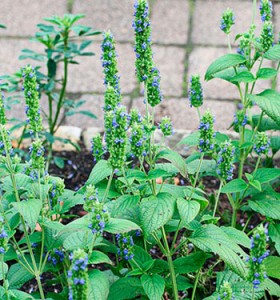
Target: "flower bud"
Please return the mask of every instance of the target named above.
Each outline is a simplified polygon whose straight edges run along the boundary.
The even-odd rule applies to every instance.
[[[112,111],[107,111],[104,116],[105,132],[105,137],[106,147],[108,151],[111,148],[113,144],[113,137],[114,127],[117,124],[113,123],[114,119],[114,112]]]
[[[103,203],[100,203],[98,199],[98,192],[93,185],[88,185],[86,191],[84,209],[86,211],[88,211],[91,219],[91,222],[88,227],[89,227],[93,234],[97,234],[98,235],[102,234],[103,231],[106,224],[109,221],[110,217]]]
[[[220,24],[220,29],[227,34],[229,34],[231,30],[232,25],[236,24],[235,23],[235,17],[232,10],[228,8],[229,9],[225,10],[222,16]]]
[[[4,227],[5,223],[3,216],[0,216],[0,254],[5,254],[6,250],[7,252],[8,246],[7,248],[8,242],[8,235]]]
[[[159,104],[162,100],[162,96],[160,86],[160,74],[158,69],[154,67],[153,67],[148,74],[147,85],[147,99],[146,99],[151,106],[153,107]]]
[[[264,259],[269,255],[269,250],[266,250],[267,246],[268,236],[268,232],[266,226],[265,228],[262,224],[254,230],[253,236],[251,238],[251,245],[250,256],[247,260],[249,271],[247,280],[252,283],[254,288],[258,288],[258,287],[264,280],[267,276],[266,277],[265,267],[263,263]]]
[[[61,265],[63,263],[65,256],[64,252],[58,249],[53,249],[49,255],[48,256],[47,261],[50,263],[54,266]]]
[[[260,37],[260,42],[262,49],[263,53],[264,52],[268,51],[273,44],[274,40],[274,34],[273,25],[271,21],[265,21],[263,25],[262,31]]]
[[[131,136],[130,140],[131,146],[131,150],[133,157],[135,157],[139,158],[143,156],[146,156],[146,138],[144,134],[143,125],[137,124],[139,123],[134,122],[131,127]]]
[[[129,116],[129,124],[131,125],[135,123],[139,123],[138,124],[142,123],[142,117],[138,109],[134,108],[135,109],[131,109]]]
[[[229,282],[225,281],[221,287],[220,288],[218,299],[219,300],[234,300],[233,291],[232,293],[232,288]]]
[[[104,109],[105,112],[112,111],[116,108],[119,103],[120,103],[121,99],[120,95],[118,93],[112,86],[108,85],[106,90],[104,99],[105,104]]]
[[[6,117],[5,113],[4,100],[5,99],[3,91],[2,93],[0,88],[0,94],[1,92],[0,99],[0,123],[1,125],[5,125],[6,123]]]
[[[68,272],[69,294],[69,300],[87,300],[88,298],[88,284],[89,280],[87,270],[88,272],[87,264],[88,266],[88,257],[84,250],[80,249],[74,251],[73,255],[69,258],[73,261]]]
[[[38,89],[38,85],[36,81],[36,77],[34,68],[33,68],[29,65],[22,70],[22,75],[24,79],[23,88],[24,86],[24,92],[26,104],[26,109],[27,121],[29,125],[30,131],[31,134],[38,133],[43,129],[42,122],[42,118],[40,114],[39,96]]]
[[[48,193],[49,197],[50,204],[52,209],[58,204],[60,204],[60,198],[64,192],[65,191],[65,187],[64,180],[58,177],[51,177],[50,175],[48,182],[51,186]]]
[[[147,0],[138,0],[134,6],[135,10],[134,14],[135,18],[132,25],[135,31],[135,48],[134,50],[136,54],[136,73],[139,81],[142,82],[146,80],[153,65],[152,57],[151,42],[151,31],[149,15],[149,9]]]
[[[172,123],[169,117],[163,117],[159,126],[159,127],[161,130],[164,136],[168,136],[172,135],[174,131],[173,128]]]
[[[259,8],[261,16],[261,18],[262,22],[269,21],[270,21],[272,17],[272,13],[273,9],[272,6],[272,2],[268,0],[261,0]]]
[[[270,140],[265,132],[257,132],[256,138],[255,139],[256,141],[253,147],[254,151],[259,155],[263,154],[267,155],[269,150],[270,144]]]
[[[9,133],[4,125],[0,124],[0,156],[6,156],[8,151],[9,156],[13,154],[13,150],[10,138]]]
[[[102,138],[100,134],[99,134],[92,138],[92,154],[94,158],[94,161],[95,163],[101,160],[103,156],[104,152],[102,142]]]
[[[233,127],[236,132],[240,132],[239,131],[240,126],[245,127],[245,126],[248,122],[248,117],[244,112],[243,110],[238,110],[240,111],[237,111],[234,115]]]
[[[198,75],[192,75],[190,81],[189,96],[190,106],[198,107],[202,106],[203,102],[203,97],[202,86],[200,80],[200,76]]]
[[[31,154],[30,161],[30,166],[32,170],[43,170],[45,165],[44,156],[44,148],[40,139],[35,139],[37,140],[34,140],[29,148],[30,156]]]
[[[110,85],[116,92],[118,94],[120,94],[119,79],[120,78],[118,73],[117,62],[117,56],[115,48],[115,41],[112,33],[108,31],[104,33],[103,37],[103,41],[101,46],[103,53],[101,58],[102,60],[102,65],[104,69],[104,73],[105,77],[104,82],[106,85]]]
[[[226,141],[220,145],[220,150],[218,154],[217,161],[217,173],[222,179],[227,180],[227,181],[232,179],[234,167],[233,162],[234,157],[235,149],[231,143],[231,142]]]
[[[133,253],[134,247],[134,242],[132,236],[128,233],[124,233],[122,234],[117,234],[116,237],[117,242],[118,246],[118,255],[122,258],[127,261],[133,259],[134,255]]]
[[[214,124],[214,118],[212,114],[208,111],[207,110],[203,116],[202,116],[200,120],[199,131],[199,143],[198,148],[200,152],[209,152],[213,151],[214,147],[214,140],[215,134],[213,126]]]
[[[108,149],[110,153],[109,161],[113,169],[121,169],[124,164],[126,156],[127,134],[126,135],[127,125],[127,115],[125,107],[120,106],[118,107],[117,107],[115,111],[114,116],[112,123],[112,138],[110,148]]]

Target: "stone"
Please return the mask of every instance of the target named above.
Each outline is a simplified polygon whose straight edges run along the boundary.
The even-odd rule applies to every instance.
[[[68,139],[73,143],[77,144],[80,142],[81,138],[82,129],[78,127],[72,126],[60,126],[56,132],[55,134],[55,138],[56,137],[67,139]],[[68,143],[64,143],[60,141],[56,140],[53,145],[53,150],[56,151],[77,151],[77,150],[72,144]]]
[[[81,22],[85,25],[93,27],[96,30],[104,31],[111,30],[116,37],[116,41],[133,41],[134,37],[134,32],[132,26],[134,6],[134,0],[128,0],[120,2],[119,0],[99,0],[91,1],[75,0],[73,7],[73,13],[81,13],[86,15],[86,18]],[[100,35],[98,38],[100,39]]]
[[[66,116],[66,120],[65,123],[66,125],[77,126],[81,128],[85,129],[89,127],[94,127],[103,128],[104,126],[104,113],[102,108],[104,105],[104,96],[102,95],[82,94],[76,101],[80,100],[84,100],[86,101],[79,109],[79,110],[88,111],[92,113],[96,116],[96,119],[94,119],[82,114],[77,114],[70,116]],[[122,105],[128,107],[130,102],[129,97],[123,97],[122,101]]]
[[[92,138],[98,135],[98,134],[102,134],[104,133],[104,129],[103,128],[95,127],[89,127],[83,131],[82,134],[82,138],[87,150],[90,151],[91,151],[92,143],[91,145]]]
[[[27,37],[34,36],[35,32],[38,31],[36,27],[37,23],[48,23],[42,18],[51,17],[54,15],[63,16],[67,11],[67,0],[42,0],[38,1],[26,0],[1,0],[1,7],[0,16],[1,24],[5,25],[7,29],[1,31],[1,35],[23,37]]]
[[[189,21],[190,7],[189,2],[182,0],[173,0],[172,3],[168,0],[163,0],[159,1],[155,1],[152,7],[152,15],[151,19],[152,29],[152,38],[153,42],[157,43],[168,44],[176,44],[183,45],[187,43],[187,39],[189,27]]]
[[[70,65],[69,72],[69,78],[67,90],[70,92],[75,93],[81,92],[86,93],[92,92],[103,93],[105,92],[104,79],[102,64],[100,59],[101,55],[101,42],[95,42],[94,44],[89,46],[87,51],[91,51],[95,53],[95,56],[87,56],[76,58],[79,64],[75,65]],[[136,87],[135,67],[134,65],[135,57],[134,53],[133,46],[129,44],[117,44],[116,49],[118,56],[118,66],[120,78],[120,85],[122,93],[126,94],[132,92]]]
[[[171,46],[167,47],[159,46],[153,46],[154,54],[154,59],[156,64],[161,74],[161,84],[162,92],[164,96],[181,96],[182,94],[183,86],[184,68],[185,50],[179,47],[175,47]]]
[[[233,43],[236,35],[248,31],[252,21],[252,1],[244,0],[225,0],[221,1],[213,0],[197,0],[195,3],[195,8],[193,18],[193,28],[191,38],[193,43],[201,45],[227,45],[227,36],[220,28],[220,22],[223,12],[228,8],[232,9],[236,17],[230,36],[231,42]],[[255,21],[257,28],[256,33],[258,34],[261,29],[261,18],[258,9],[257,9]]]

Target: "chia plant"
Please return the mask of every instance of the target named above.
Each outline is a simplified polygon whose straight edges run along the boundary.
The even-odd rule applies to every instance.
[[[198,75],[192,75],[190,80],[189,97],[190,104],[191,108],[192,106],[197,108],[203,105],[203,93],[202,86],[200,80],[200,76]]]
[[[231,28],[235,23],[235,18],[234,14],[232,10],[228,8],[223,14],[222,17],[220,24],[220,29],[227,34],[229,34],[231,30]]]
[[[214,126],[214,118],[212,114],[208,111],[201,117],[200,122],[198,130],[199,128],[199,143],[198,148],[200,152],[210,152],[214,150],[214,140],[215,134],[213,124]]]

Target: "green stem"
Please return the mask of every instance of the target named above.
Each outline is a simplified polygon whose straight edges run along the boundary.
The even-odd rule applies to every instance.
[[[230,36],[231,35],[227,34],[227,40],[229,52],[232,52],[231,44],[230,40]]]
[[[172,258],[172,255],[170,251],[166,235],[164,228],[162,227],[161,229],[163,237],[164,246],[166,251],[166,255],[170,272],[172,283],[173,294],[174,298],[171,299],[178,300],[179,300],[178,295],[178,290],[177,286],[176,277],[174,266]]]
[[[237,211],[239,207],[236,204],[234,200],[231,195],[232,194],[227,193],[227,196],[231,205],[233,212],[232,217],[231,226],[235,228],[236,224]]]
[[[8,287],[6,279],[6,275],[4,269],[4,254],[1,254],[1,261],[2,271],[3,281],[4,291],[5,289],[6,300],[9,300]]]
[[[278,74],[273,78],[272,85],[272,89],[275,90],[276,89],[277,79]],[[277,71],[279,71],[280,66],[280,62],[279,62],[277,67]]]
[[[242,230],[244,233],[252,217],[252,216],[253,215],[249,216],[245,224],[243,229]]]
[[[255,290],[253,286],[252,288],[252,300],[256,299],[255,298]]]
[[[216,212],[218,204],[221,191],[223,183],[222,179],[220,182],[219,189],[217,195],[215,199],[215,204],[213,213],[213,217],[215,217]]]
[[[114,173],[114,171],[113,171],[110,176],[109,179],[106,190],[105,191],[102,201],[102,202],[106,202],[105,201],[108,195],[109,191],[112,181]]]
[[[194,300],[195,299],[195,295],[199,279],[200,275],[200,270],[199,270],[196,275],[196,279],[195,280],[193,289],[192,294],[191,300]]]

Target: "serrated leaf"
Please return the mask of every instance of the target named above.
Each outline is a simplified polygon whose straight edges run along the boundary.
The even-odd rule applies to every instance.
[[[158,158],[165,159],[173,164],[179,170],[181,175],[184,177],[188,176],[187,175],[187,169],[186,164],[184,160],[181,155],[176,152],[169,149],[165,149],[158,154]]]
[[[99,270],[93,270],[89,271],[89,283],[88,300],[103,300],[108,298],[110,285],[109,287],[109,281],[107,277],[104,273]]]
[[[113,170],[108,161],[102,160],[100,160],[94,167],[92,170],[86,183],[96,185],[96,184],[112,174]]]
[[[235,243],[218,227],[212,224],[202,226],[195,231],[189,239],[195,246],[202,250],[206,252],[213,252],[219,255],[230,268],[235,272],[242,277],[246,277],[246,269],[245,265],[243,261],[239,255],[245,256],[247,254]]]
[[[212,256],[201,251],[198,251],[198,252],[191,254],[187,256],[181,257],[174,260],[174,266],[176,274],[186,274],[192,272],[196,272],[203,266],[205,262],[205,260]]]
[[[165,282],[163,278],[157,274],[149,275],[145,274],[141,276],[141,282],[145,292],[150,300],[160,300],[164,292]]]
[[[257,180],[253,180],[249,182],[249,186],[250,185],[259,191],[262,191],[261,183]]]
[[[207,175],[211,176],[216,175],[216,162],[213,160],[203,160],[200,167],[200,174],[203,175],[207,176]],[[200,163],[200,159],[196,159],[187,164],[188,173],[192,175],[197,173]]]
[[[6,276],[6,275],[8,271],[8,265],[4,262],[3,261],[3,265],[1,261],[0,274],[0,280],[3,280],[4,276]],[[4,275],[3,273],[4,270]]]
[[[260,286],[268,291],[270,295],[280,297],[280,286],[276,283],[268,278],[267,278]]]
[[[254,179],[259,181],[261,184],[266,183],[278,178],[279,180],[280,174],[280,169],[274,168],[261,168],[257,170],[254,176]]]
[[[76,231],[66,237],[63,242],[63,247],[67,250],[72,251],[79,248],[83,249],[89,246],[92,242],[93,238],[93,233],[92,235],[89,231],[79,230],[80,231]]]
[[[278,61],[280,60],[280,45],[275,45],[269,49],[264,55],[264,58],[269,59],[267,60]]]
[[[274,90],[270,90],[268,89],[259,94],[255,95],[250,95],[248,96],[250,100],[255,102],[268,116],[276,122],[279,127],[280,125],[280,94]]]
[[[263,263],[264,263],[265,269],[268,276],[271,277],[275,278],[280,279],[280,267],[279,269],[280,263],[280,257],[276,256],[270,256],[266,258]]]
[[[17,289],[21,288],[22,285],[33,278],[34,278],[34,275],[30,273],[22,266],[18,263],[16,263],[11,266],[8,272],[7,278],[9,282],[9,288],[12,289]]]
[[[248,203],[249,207],[253,210],[265,216],[270,217],[270,218],[279,220],[280,218],[279,201],[278,201],[274,199],[263,199],[261,200],[249,200]]]
[[[268,229],[269,236],[270,238],[275,244],[276,251],[280,254],[280,224],[276,224],[270,223]]]
[[[58,235],[58,234],[64,227],[60,222],[54,221],[48,221],[43,224],[44,230],[45,246],[47,249],[48,250],[53,250],[51,249],[58,248],[62,243],[63,242],[59,240]]]
[[[140,202],[140,196],[136,195],[137,196],[129,195],[124,195],[120,197],[115,201],[114,201],[112,210],[111,215],[112,217],[116,218],[120,217],[118,218],[132,219],[129,217],[133,217],[135,212],[136,211],[137,211],[139,200]]]
[[[131,221],[123,219],[119,219],[111,218],[107,224],[105,226],[104,231],[115,234],[121,233],[128,232],[132,230],[139,230],[140,228],[138,225]]]
[[[217,73],[228,68],[238,66],[238,65],[243,63],[246,62],[246,58],[238,54],[227,54],[225,55],[224,55],[215,60],[208,68],[205,75],[205,80],[208,81],[212,79],[215,73]]]
[[[185,226],[193,220],[198,214],[200,210],[200,205],[198,202],[190,200],[191,201],[186,200],[182,198],[179,198],[177,201],[177,206],[180,217],[181,218],[182,226]]]
[[[24,200],[20,202],[13,203],[13,205],[18,212],[22,215],[24,219],[27,223],[32,231],[35,229],[40,213],[42,207],[42,203],[40,199],[27,199],[29,200]]]
[[[11,299],[22,300],[34,300],[34,298],[30,295],[27,293],[17,290],[11,289],[13,290],[9,290],[9,295],[13,297],[15,297]],[[48,300],[47,298],[46,300]]]
[[[226,185],[222,187],[221,192],[224,193],[233,193],[240,192],[244,191],[247,187],[247,183],[242,179],[234,179],[226,184]]]
[[[256,127],[259,123],[258,129],[258,131],[276,130],[280,130],[280,126],[270,118],[268,117],[262,117],[260,124],[259,124],[260,115],[253,115],[252,119],[254,127]]]
[[[16,183],[17,189],[23,189],[25,190],[29,187],[27,186],[33,182],[31,178],[28,176],[24,174],[15,174],[14,176]],[[11,178],[12,177],[8,176],[3,179],[3,184],[2,188],[7,192],[12,191],[14,190]]]
[[[250,248],[250,240],[246,234],[244,232],[232,227],[227,227],[221,226],[223,227],[219,227],[228,235],[228,237],[232,240],[237,244],[239,244],[247,248]]]
[[[142,202],[140,205],[140,217],[143,230],[146,237],[159,228],[165,225],[171,218],[173,214],[174,210],[175,199],[167,193],[161,193],[156,196],[150,197],[148,201]]]
[[[139,278],[131,277],[125,277],[116,281],[111,285],[108,300],[122,300],[133,299],[137,299],[138,296],[146,294],[145,293]]]
[[[277,76],[278,72],[278,71],[272,68],[263,68],[259,69],[259,70],[256,75],[257,79],[269,79],[274,77]]]

